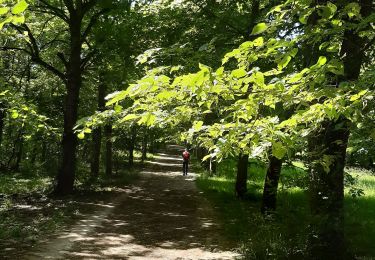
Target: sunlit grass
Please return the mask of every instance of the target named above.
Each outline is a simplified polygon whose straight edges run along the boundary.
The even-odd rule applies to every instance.
[[[197,182],[198,187],[203,190],[213,204],[217,208],[224,226],[225,235],[243,245],[243,253],[250,259],[300,258],[306,249],[310,212],[308,202],[308,178],[305,166],[300,162],[295,162],[289,166],[284,166],[281,175],[277,200],[278,208],[273,220],[265,220],[260,213],[260,204],[267,165],[261,162],[252,161],[249,165],[248,190],[249,195],[247,201],[241,201],[236,198],[234,190],[236,167],[236,161],[229,160],[218,166],[217,176],[209,177],[205,174],[201,175]],[[348,187],[345,192],[345,232],[350,250],[357,256],[364,257],[375,257],[375,176],[370,172],[359,169],[346,169],[355,179],[354,189],[363,189],[364,195],[357,197],[352,197]]]
[[[16,174],[12,175],[4,175],[0,176],[0,194],[23,194],[44,191],[49,188],[52,182],[52,178],[47,177],[35,176],[29,176],[25,177],[20,174]]]

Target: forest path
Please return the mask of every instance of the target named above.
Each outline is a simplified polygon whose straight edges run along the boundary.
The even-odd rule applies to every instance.
[[[123,189],[123,194],[102,209],[82,220],[69,230],[57,236],[43,245],[37,246],[38,251],[26,255],[25,259],[164,259],[235,259],[238,255],[230,250],[235,246],[220,235],[220,225],[212,207],[195,186],[195,174],[191,173],[186,177],[182,176],[180,153],[182,148],[178,146],[168,146],[168,154],[158,154],[153,161],[149,161],[145,169],[141,171],[139,180],[130,186]]]

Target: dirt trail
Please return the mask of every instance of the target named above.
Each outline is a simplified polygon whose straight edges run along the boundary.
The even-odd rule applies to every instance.
[[[194,182],[195,174],[191,173],[186,177],[182,177],[181,166],[181,160],[177,155],[159,154],[140,174],[140,179],[132,186],[124,188],[124,193],[109,205],[102,205],[102,209],[82,220],[69,230],[57,236],[43,245],[37,246],[38,251],[26,255],[24,259],[166,259],[235,259],[237,255],[230,250],[234,245],[220,235],[220,227],[216,219],[214,211],[207,201],[197,189]],[[178,155],[180,147],[171,145],[168,150]]]

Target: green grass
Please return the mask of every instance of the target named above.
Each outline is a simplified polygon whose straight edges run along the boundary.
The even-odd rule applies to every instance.
[[[0,194],[24,194],[42,191],[44,191],[49,188],[52,182],[52,178],[39,176],[29,176],[31,175],[24,176],[20,174],[14,174],[10,175],[0,175]]]
[[[307,187],[308,181],[303,163],[297,162],[292,165],[283,167],[280,181],[277,204],[277,211],[273,219],[264,219],[260,213],[260,205],[265,174],[267,165],[261,162],[251,161],[249,165],[249,174],[248,183],[249,195],[247,200],[243,201],[236,199],[234,189],[236,166],[236,161],[228,160],[218,166],[217,176],[209,177],[203,173],[197,181],[198,186],[218,210],[224,229],[224,235],[242,245],[242,251],[248,259],[298,259],[302,257],[306,247],[306,241],[308,232],[307,228],[309,223],[309,213]],[[368,172],[358,169],[349,169],[349,173],[356,179],[355,188],[364,190],[364,196],[353,198],[348,187],[345,194],[345,232],[351,252],[360,257],[375,257],[375,176]]]

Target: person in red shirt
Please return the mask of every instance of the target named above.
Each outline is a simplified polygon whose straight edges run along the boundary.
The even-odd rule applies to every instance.
[[[188,166],[190,158],[190,152],[189,154],[188,149],[185,149],[183,153],[182,152],[183,162],[183,176],[187,176],[188,170]]]

